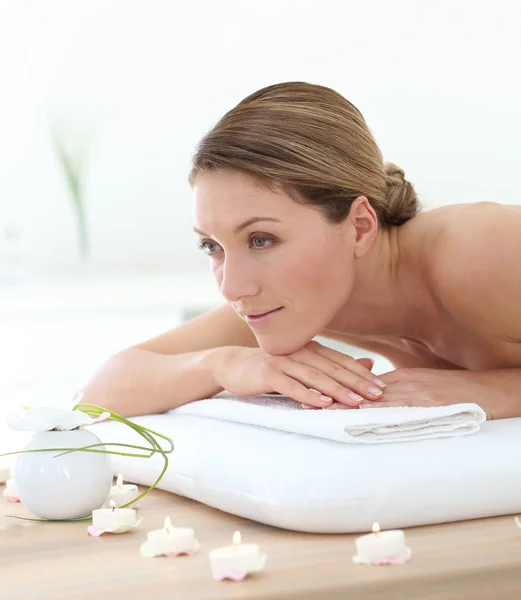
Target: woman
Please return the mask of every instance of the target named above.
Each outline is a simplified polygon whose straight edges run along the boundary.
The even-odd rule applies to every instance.
[[[422,213],[414,190],[398,166],[386,164],[360,112],[339,94],[325,87],[297,82],[270,86],[250,95],[224,116],[197,146],[190,178],[194,196],[194,228],[226,304],[158,337],[117,354],[99,370],[85,388],[85,399],[129,415],[161,412],[196,399],[207,398],[224,389],[243,396],[276,391],[311,407],[429,406],[472,401],[482,406],[489,418],[521,417],[521,266],[517,239],[521,233],[520,208],[487,202],[447,206]],[[387,356],[397,369],[376,378],[371,371],[371,359],[355,359],[311,341],[318,334]]]

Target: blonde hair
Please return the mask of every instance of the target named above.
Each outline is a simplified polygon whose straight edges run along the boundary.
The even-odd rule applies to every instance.
[[[193,156],[189,182],[193,186],[199,174],[219,170],[230,170],[244,172],[256,178],[261,185],[273,190],[277,185],[283,187],[295,200],[319,207],[330,222],[339,223],[347,217],[352,203],[358,196],[366,196],[377,214],[381,227],[399,226],[417,214],[421,207],[413,187],[405,178],[403,170],[391,163],[384,164],[381,153],[361,114],[356,107],[338,93],[329,88],[302,82],[286,82],[266,87],[248,96],[226,114],[200,141]]]

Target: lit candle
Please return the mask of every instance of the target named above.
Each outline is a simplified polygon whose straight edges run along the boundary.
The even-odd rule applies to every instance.
[[[391,530],[381,532],[379,524],[375,522],[372,528],[373,533],[356,538],[355,542],[357,554],[353,558],[353,562],[361,564],[403,564],[411,559],[411,549],[406,545],[404,531],[402,530]]]
[[[114,500],[110,500],[110,508],[103,508],[92,511],[92,526],[88,526],[88,533],[94,536],[98,536],[104,533],[124,533],[139,525],[142,520],[136,521],[136,512],[134,509],[122,508],[117,508]]]
[[[122,474],[119,474],[115,486],[111,486],[111,490],[109,496],[109,500],[114,500],[116,507],[120,507],[124,504],[130,502],[139,495],[138,489],[136,485],[132,484],[123,484]]]
[[[266,555],[261,553],[258,544],[242,544],[240,531],[236,531],[233,536],[233,545],[217,548],[209,552],[209,559],[212,575],[215,580],[231,579],[235,581],[240,581],[250,573],[262,570],[266,563]]]
[[[13,502],[20,502],[19,493],[13,478],[9,478],[6,482],[6,486],[3,491],[3,495],[8,501]]]
[[[196,552],[199,548],[199,543],[195,537],[195,533],[193,529],[184,527],[172,527],[170,517],[166,517],[162,529],[153,530],[147,533],[147,540],[140,546],[140,554],[144,557],[167,556],[171,557],[183,554],[190,555]]]
[[[8,480],[12,478],[12,471],[11,467],[1,464],[0,465],[0,484],[4,484]]]

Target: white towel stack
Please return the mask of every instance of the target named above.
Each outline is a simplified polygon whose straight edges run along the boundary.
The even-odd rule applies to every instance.
[[[304,410],[300,404],[286,397],[272,394],[250,397],[231,396],[225,392],[213,398],[191,402],[176,409],[170,413],[190,415],[212,418],[279,430],[309,436],[323,438],[344,443],[361,443],[370,444],[409,441],[467,435],[478,431],[481,425],[486,419],[485,413],[478,405],[469,403],[435,407],[396,407],[341,410],[330,409]]]

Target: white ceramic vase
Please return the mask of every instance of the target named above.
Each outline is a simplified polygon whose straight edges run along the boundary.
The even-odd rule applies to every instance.
[[[113,475],[110,455],[83,451],[72,452],[58,457],[59,451],[49,451],[18,454],[15,459],[14,478],[21,502],[32,514],[44,519],[75,519],[89,516],[93,510],[101,507],[109,496]],[[84,429],[76,429],[68,431],[47,431],[35,433],[24,449],[65,448],[76,448],[101,443],[93,433]]]

